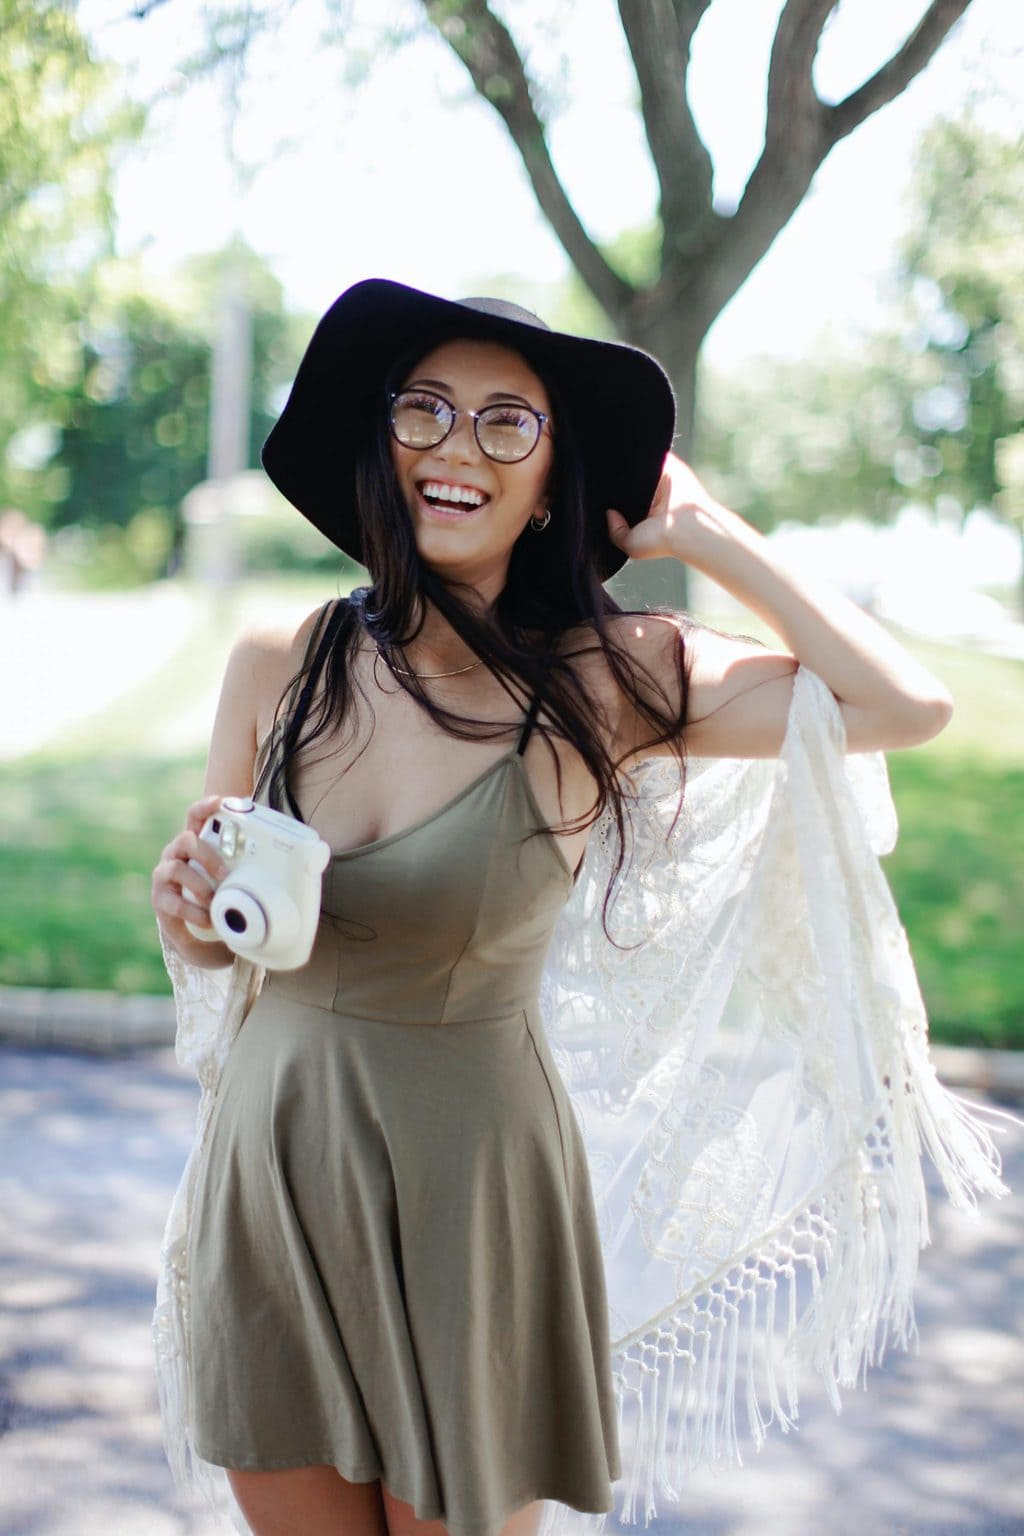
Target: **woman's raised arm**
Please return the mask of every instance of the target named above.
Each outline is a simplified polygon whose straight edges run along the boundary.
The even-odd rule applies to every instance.
[[[687,745],[696,756],[774,756],[780,750],[786,726],[796,661],[818,674],[837,697],[845,721],[848,751],[860,752],[913,746],[938,734],[950,720],[954,703],[947,689],[877,622],[828,583],[807,579],[791,570],[764,536],[710,495],[690,468],[673,454],[667,456],[665,473],[647,517],[632,529],[616,511],[608,511],[609,534],[630,559],[674,557],[707,575],[772,627],[792,653],[776,652],[698,629],[688,636],[692,658]],[[666,624],[634,622],[634,639],[645,663],[659,675],[673,663],[674,638],[666,638]]]

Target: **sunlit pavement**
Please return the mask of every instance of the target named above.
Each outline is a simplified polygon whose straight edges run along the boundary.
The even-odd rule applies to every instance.
[[[178,753],[206,747],[230,643],[248,624],[297,622],[312,605],[286,587],[277,596],[271,587],[242,585],[226,593],[206,592],[181,582],[163,581],[134,591],[89,593],[30,589],[15,600],[0,595],[0,761],[59,744],[68,731],[90,730],[106,710],[144,701],[145,743],[154,752]],[[197,632],[203,635],[203,655],[187,694],[167,715],[165,699],[147,696],[146,686]]]
[[[197,1089],[167,1049],[114,1057],[3,1048],[0,1064],[0,1534],[13,1536],[214,1536],[216,1523],[177,1498],[162,1449],[149,1332],[158,1248],[165,1214],[191,1139]],[[693,1478],[686,1518],[651,1522],[651,1536],[921,1536],[1002,1535],[1024,1531],[1024,1480],[1020,1477],[1024,1399],[1024,1131],[1011,1127],[1000,1140],[1014,1197],[985,1204],[974,1220],[934,1201],[933,1244],[923,1255],[919,1289],[920,1355],[892,1356],[866,1393],[849,1393],[842,1417],[835,1418],[812,1381],[804,1394],[802,1430],[787,1437],[775,1435],[742,1471]]]
[[[185,590],[168,582],[149,588],[125,593],[54,593],[30,590],[16,600],[0,601],[0,655],[6,659],[0,677],[0,758],[12,758],[40,747],[64,729],[91,716],[145,681],[181,644],[192,622],[193,602]]]

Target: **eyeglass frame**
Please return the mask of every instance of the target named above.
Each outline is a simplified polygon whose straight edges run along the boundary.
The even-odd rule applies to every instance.
[[[437,390],[410,387],[389,392],[388,424],[391,435],[399,445],[412,451],[426,452],[438,447],[450,437],[461,415],[469,416],[473,423],[474,439],[481,453],[492,462],[503,464],[516,464],[524,462],[535,450],[539,443],[545,428],[550,422],[550,416],[518,400],[496,400],[476,411],[459,408]],[[503,404],[516,406],[534,417],[538,423],[537,435],[527,452],[517,459],[501,459],[487,452],[480,440],[478,419],[484,412],[498,408]],[[395,431],[393,414],[394,402],[403,395],[416,393],[441,401],[452,412],[452,420],[446,432],[437,441],[420,447],[402,442]]]

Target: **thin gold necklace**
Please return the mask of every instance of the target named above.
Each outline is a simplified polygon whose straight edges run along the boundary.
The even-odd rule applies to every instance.
[[[479,658],[472,663],[454,670],[431,673],[423,673],[400,667],[391,660],[384,652],[378,644],[376,648],[378,657],[395,673],[424,680],[440,679],[463,674],[483,664],[483,659]]]

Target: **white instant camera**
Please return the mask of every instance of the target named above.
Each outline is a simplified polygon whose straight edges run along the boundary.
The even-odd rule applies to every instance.
[[[229,872],[216,886],[209,913],[214,932],[185,923],[191,933],[201,940],[222,942],[234,952],[271,970],[294,970],[305,964],[310,956],[319,919],[322,875],[330,856],[330,848],[314,829],[290,816],[240,797],[225,797],[219,810],[207,818],[198,836],[216,849]],[[196,860],[189,864],[209,882],[211,877]]]

